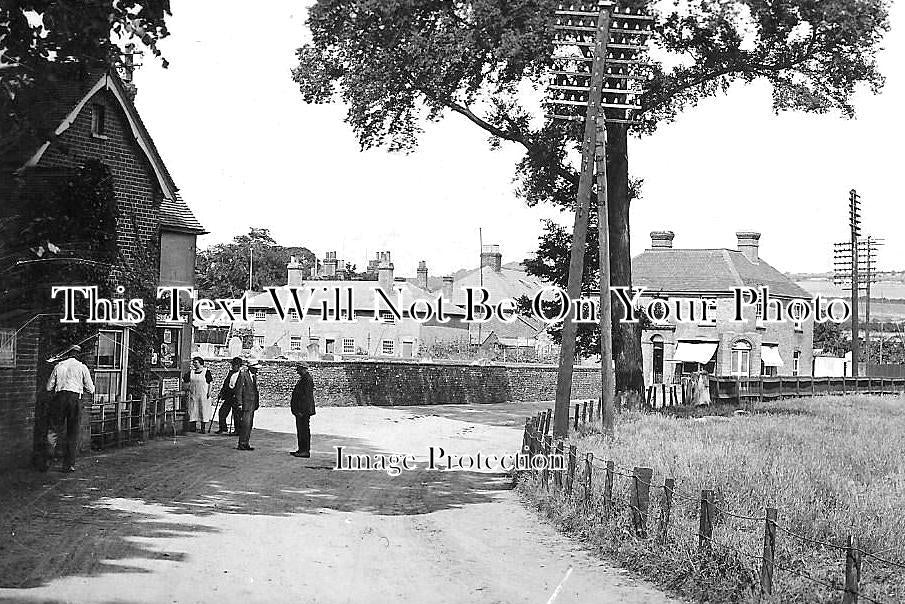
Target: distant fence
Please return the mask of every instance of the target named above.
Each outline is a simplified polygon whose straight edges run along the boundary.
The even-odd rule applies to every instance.
[[[186,413],[182,406],[182,393],[176,393],[156,398],[144,397],[140,399],[92,404],[90,408],[90,418],[89,422],[92,448],[101,449],[135,443],[168,434],[175,436],[182,431]]]
[[[662,484],[655,484],[652,468],[638,467],[631,469],[618,466],[612,461],[596,461],[592,452],[579,453],[575,444],[566,449],[563,440],[555,441],[550,434],[552,409],[525,420],[522,448],[531,461],[527,472],[548,492],[552,486],[556,495],[571,504],[580,515],[604,524],[623,522],[635,538],[665,548],[682,533],[696,541],[698,556],[711,557],[715,549],[727,550],[757,569],[758,588],[762,596],[774,595],[774,572],[785,572],[842,595],[843,604],[857,604],[860,600],[876,604],[886,604],[866,594],[861,579],[862,559],[868,559],[892,572],[905,570],[905,563],[860,548],[857,535],[849,534],[844,544],[835,544],[799,534],[779,522],[781,510],[765,505],[763,517],[732,513],[712,489],[700,489],[700,495],[678,488],[674,477],[663,477]],[[782,537],[797,544],[822,547],[839,553],[838,575],[830,583],[793,565],[787,565],[777,551]],[[745,523],[745,532],[753,536],[754,546],[747,551],[719,540],[714,529],[730,521]],[[602,412],[596,401],[579,401],[569,421],[576,429],[585,423],[599,420]],[[660,490],[658,504],[651,505],[651,490]],[[686,503],[685,510],[673,509],[676,501]],[[686,514],[690,507],[697,513],[694,519]],[[762,542],[759,538],[758,524],[762,529]]]

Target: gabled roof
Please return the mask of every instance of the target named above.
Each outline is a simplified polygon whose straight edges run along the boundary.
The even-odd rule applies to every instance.
[[[762,259],[753,262],[741,251],[725,249],[695,249],[657,248],[648,250],[632,259],[632,282],[635,287],[645,287],[649,293],[661,293],[669,295],[694,294],[727,295],[736,287],[769,287],[771,295],[779,297],[811,298],[809,294],[785,275]]]
[[[465,306],[467,300],[466,293],[462,288],[479,288],[483,282],[483,287],[488,290],[490,303],[506,298],[517,299],[524,295],[532,299],[545,285],[537,278],[528,274],[524,269],[505,266],[498,271],[486,266],[471,270],[455,280],[453,284],[453,302],[458,305]]]
[[[121,80],[113,69],[105,70],[90,70],[83,73],[83,77],[62,78],[48,85],[46,89],[30,91],[35,96],[28,101],[40,111],[42,121],[50,135],[43,136],[34,131],[22,133],[3,158],[3,164],[9,165],[12,161],[20,170],[37,166],[51,142],[69,128],[92,97],[102,90],[108,91],[121,107],[137,144],[147,158],[164,196],[160,211],[161,226],[168,229],[198,234],[203,234],[207,232],[178,194],[178,190],[155,145]]]

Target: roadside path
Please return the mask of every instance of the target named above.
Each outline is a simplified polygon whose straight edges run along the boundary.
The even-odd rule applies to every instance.
[[[444,472],[426,469],[429,446],[460,455],[511,453],[520,446],[523,418],[538,411],[541,405],[506,405],[381,408],[322,408],[312,422],[314,453],[309,461],[288,456],[295,444],[294,423],[287,409],[263,409],[257,414],[251,452],[236,451],[233,437],[191,435],[81,458],[76,474],[15,472],[0,476],[0,602],[97,602],[106,603],[207,602],[422,603],[599,602],[632,604],[674,602],[647,584],[605,564],[541,521],[520,503],[508,477],[498,472]],[[419,468],[393,477],[381,471],[333,471],[337,445],[352,453],[411,453]]]

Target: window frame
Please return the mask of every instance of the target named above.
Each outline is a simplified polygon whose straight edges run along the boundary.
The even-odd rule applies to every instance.
[[[341,342],[341,346],[342,354],[355,354],[355,339],[353,338],[344,337]]]
[[[395,356],[395,340],[389,339],[383,339],[381,342],[381,354],[385,356]],[[389,352],[387,352],[388,345],[389,343]]]
[[[91,133],[94,138],[106,139],[106,106],[102,103],[92,103],[91,108]]]
[[[730,354],[730,375],[734,377],[750,377],[751,365],[751,356],[753,349],[752,344],[746,340],[739,340],[733,344]],[[744,359],[745,371],[742,371],[742,359]]]
[[[17,365],[17,331],[13,328],[0,328],[0,368],[15,368]]]

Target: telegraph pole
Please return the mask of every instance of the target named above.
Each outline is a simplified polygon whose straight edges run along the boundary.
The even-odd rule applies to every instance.
[[[566,52],[553,57],[559,68],[553,72],[552,97],[546,102],[557,107],[552,119],[583,123],[582,157],[571,246],[567,291],[570,300],[580,299],[591,195],[596,173],[600,251],[600,292],[601,386],[605,432],[612,435],[614,416],[614,382],[611,332],[609,240],[606,171],[606,122],[634,123],[629,112],[640,107],[635,100],[641,91],[630,87],[637,76],[634,66],[640,64],[644,39],[651,34],[649,23],[653,18],[627,9],[620,12],[613,2],[561,2],[555,12],[556,45]],[[577,326],[570,306],[563,324],[553,429],[554,437],[565,438],[569,429],[569,412]],[[606,108],[614,112],[612,116],[605,114]]]

